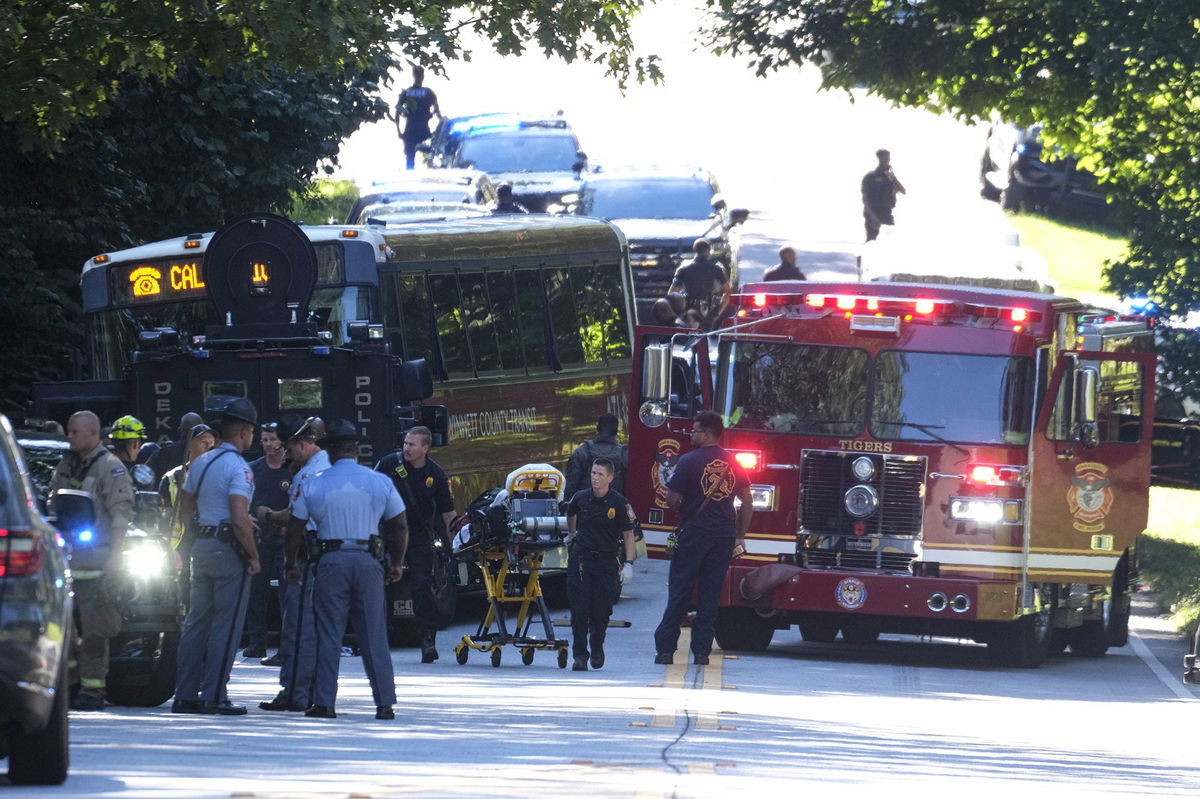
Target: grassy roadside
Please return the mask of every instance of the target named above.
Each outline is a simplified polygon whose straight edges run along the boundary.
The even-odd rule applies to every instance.
[[[331,223],[340,224],[345,220],[358,196],[358,189],[352,182],[341,180],[319,179],[312,182],[303,195],[295,197],[289,216],[293,221],[303,224],[318,225]]]
[[[1174,624],[1183,631],[1200,619],[1200,492],[1156,487],[1151,489],[1148,530],[1138,543],[1138,560],[1141,580],[1154,594],[1162,612],[1171,614]],[[1058,294],[1103,304],[1115,303],[1116,297],[1103,291],[1102,267],[1105,261],[1120,256],[1128,243],[1112,231],[1078,226],[1037,215],[1019,214],[1008,217],[1020,235],[1022,244],[1037,249],[1047,260],[1050,279]]]

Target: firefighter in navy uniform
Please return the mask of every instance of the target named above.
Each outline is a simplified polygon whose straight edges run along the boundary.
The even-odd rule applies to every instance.
[[[172,712],[231,715],[244,715],[247,708],[229,703],[226,688],[243,624],[251,577],[261,569],[248,506],[253,493],[253,475],[241,453],[252,446],[258,411],[247,398],[231,400],[221,414],[221,445],[197,458],[189,470],[180,498],[182,518],[198,515],[197,539],[192,549],[192,574],[190,603],[179,646],[177,687]]]
[[[632,562],[635,556],[634,530],[636,517],[626,498],[611,488],[615,472],[615,464],[607,458],[598,458],[593,463],[590,474],[591,487],[577,492],[569,501],[567,509],[568,530],[570,534],[568,588],[573,636],[573,671],[587,671],[590,639],[590,661],[593,669],[601,669],[605,660],[603,645],[610,616],[621,587],[632,579]]]
[[[82,690],[70,703],[73,710],[96,711],[104,709],[109,660],[109,639],[121,631],[122,611],[116,600],[111,582],[120,575],[124,534],[134,515],[134,496],[129,473],[121,461],[101,444],[101,427],[99,418],[89,411],[79,411],[69,418],[67,432],[70,449],[55,469],[50,484],[51,496],[58,489],[83,490],[92,496],[96,524],[92,541],[74,541],[70,561],[73,579],[79,646],[75,650]]]
[[[453,497],[447,475],[437,463],[427,457],[432,445],[432,433],[426,426],[416,426],[406,433],[402,451],[386,455],[375,465],[375,470],[389,476],[405,503],[409,538],[405,563],[411,583],[413,610],[422,631],[421,663],[431,663],[437,661],[434,586],[434,557],[443,557],[450,545],[448,532],[456,516]]]
[[[311,520],[319,553],[315,571],[314,607],[317,630],[316,667],[312,706],[304,714],[312,718],[336,718],[335,705],[343,637],[348,620],[352,620],[376,706],[375,719],[394,720],[395,687],[394,674],[388,642],[384,585],[401,577],[407,539],[404,502],[389,478],[356,463],[360,436],[352,422],[339,418],[328,425],[328,434],[318,442],[328,451],[331,467],[301,484],[299,494],[293,504],[286,545],[287,578],[294,585],[302,578],[295,561]],[[391,565],[386,573],[382,564],[384,538],[378,533],[382,521],[390,543]]]

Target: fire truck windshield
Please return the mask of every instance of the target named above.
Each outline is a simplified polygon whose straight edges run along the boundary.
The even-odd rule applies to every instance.
[[[719,411],[725,415],[731,428],[850,436],[859,434],[864,426],[867,390],[868,356],[865,350],[804,344],[746,341],[727,341],[722,344],[722,368],[718,385]]]
[[[867,351],[852,348],[744,340],[723,342],[717,388],[717,408],[735,429],[847,437],[862,434],[867,421],[867,395],[871,395],[870,434],[879,439],[997,444],[1027,444],[1032,425],[1034,366],[1032,359],[1002,356],[886,351],[877,355],[872,369]]]
[[[901,440],[963,442],[986,444],[1027,444],[1032,423],[1034,369],[1032,359],[1003,356],[888,351],[878,354],[875,362],[870,430],[876,438]]]

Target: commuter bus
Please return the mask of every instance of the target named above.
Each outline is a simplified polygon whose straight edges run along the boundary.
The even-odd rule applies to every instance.
[[[352,365],[367,351],[386,352],[409,363],[422,358],[432,369],[435,402],[449,409],[449,445],[435,456],[451,476],[460,506],[488,488],[502,484],[505,473],[529,461],[562,464],[575,446],[593,434],[597,416],[608,410],[625,419],[631,354],[632,314],[626,241],[615,227],[593,219],[531,215],[488,217],[387,227],[301,226],[315,256],[316,277],[302,322],[323,344],[300,350],[285,376],[279,370],[285,355],[255,350],[253,333],[222,373],[213,368],[213,337],[232,322],[221,312],[205,279],[211,233],[194,234],[94,257],[83,266],[82,283],[86,331],[85,380],[35,385],[33,415],[62,420],[75,409],[92,408],[108,421],[130,411],[143,420],[155,439],[171,438],[186,411],[214,412],[231,396],[249,396],[265,420],[289,412],[353,419],[364,432],[363,460],[370,462],[400,445],[406,425],[395,423],[401,394],[374,391],[346,367],[331,367],[318,356],[347,351]],[[180,380],[145,378],[170,351],[192,355]]]

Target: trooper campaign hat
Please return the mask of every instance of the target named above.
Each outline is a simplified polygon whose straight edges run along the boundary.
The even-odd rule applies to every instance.
[[[221,411],[221,417],[249,423],[257,428],[258,425],[258,415],[257,410],[253,403],[248,399],[239,397],[229,401]]]
[[[334,444],[347,441],[361,441],[362,437],[353,423],[345,419],[336,419],[327,426],[327,434],[315,443],[325,449]]]
[[[285,444],[294,439],[301,438],[315,440],[324,436],[324,422],[318,417],[304,417],[293,413],[282,416],[276,426],[275,431],[281,443]]]

